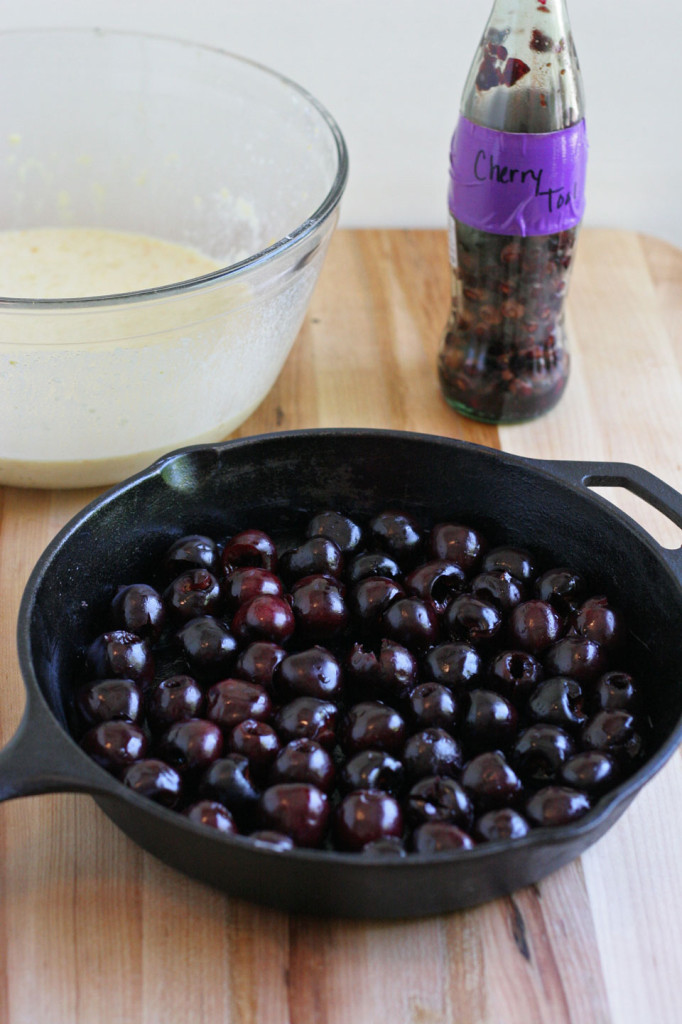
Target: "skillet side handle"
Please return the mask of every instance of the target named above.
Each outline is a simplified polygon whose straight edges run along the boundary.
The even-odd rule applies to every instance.
[[[650,472],[635,465],[624,463],[611,463],[568,461],[542,461],[543,468],[565,481],[579,486],[592,487],[620,487],[629,491],[646,502],[664,515],[682,530],[682,494]],[[660,553],[664,558],[678,573],[682,573],[682,547],[673,549],[659,545]]]
[[[116,785],[108,776],[84,755],[81,766],[79,752],[38,700],[29,700],[23,717],[14,735],[0,753],[0,802],[24,796],[57,792],[78,792],[116,794]]]

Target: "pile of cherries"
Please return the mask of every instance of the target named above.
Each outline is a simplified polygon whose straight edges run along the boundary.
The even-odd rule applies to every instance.
[[[84,680],[73,693],[83,750],[132,790],[224,833],[239,833],[277,850],[299,846],[401,856],[475,847],[480,842],[523,837],[533,828],[573,822],[639,765],[644,754],[646,720],[637,683],[628,670],[626,627],[620,612],[568,567],[541,568],[532,552],[509,546],[490,547],[477,528],[448,521],[426,530],[407,512],[386,510],[362,525],[337,511],[322,511],[308,519],[304,535],[286,543],[250,526],[221,544],[200,534],[182,536],[165,552],[152,581],[121,584],[110,602],[106,631],[92,640],[84,656]]]

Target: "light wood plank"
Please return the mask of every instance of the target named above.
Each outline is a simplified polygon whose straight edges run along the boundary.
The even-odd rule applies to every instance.
[[[676,866],[682,816],[669,810],[682,805],[682,756],[678,753],[611,831],[579,860],[533,887],[480,908],[421,921],[389,923],[299,919],[230,899],[156,862],[118,831],[87,796],[43,796],[0,806],[0,1021],[4,1024],[174,1024],[220,1020],[226,1024],[336,1024],[341,1021],[482,1024],[642,1024],[677,1024],[681,1014],[682,878]],[[679,414],[682,403],[682,254],[662,243],[627,233],[586,230],[581,238],[569,303],[574,362],[569,390],[556,410],[535,423],[501,430],[467,421],[448,408],[438,389],[434,363],[450,300],[445,233],[424,231],[337,232],[298,341],[274,389],[238,434],[317,426],[372,426],[432,432],[542,458],[612,459],[640,463],[682,491]],[[95,492],[36,492],[0,488],[0,743],[10,739],[25,703],[14,651],[14,625],[24,583],[43,546]],[[652,531],[654,514],[646,507],[634,513]],[[675,529],[663,524],[663,540],[677,544]]]

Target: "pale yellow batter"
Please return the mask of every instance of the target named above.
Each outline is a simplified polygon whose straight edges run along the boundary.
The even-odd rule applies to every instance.
[[[139,234],[90,228],[37,228],[17,231],[0,231],[0,296],[15,298],[69,298],[114,294],[151,288],[195,278],[220,268],[216,261],[191,248]]]

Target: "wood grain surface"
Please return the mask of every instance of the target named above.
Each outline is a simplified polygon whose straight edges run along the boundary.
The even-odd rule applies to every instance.
[[[406,923],[363,923],[291,917],[228,898],[163,866],[121,834],[88,797],[65,794],[17,800],[0,806],[0,1024],[255,1024],[437,1024],[679,1024],[682,1015],[682,758],[679,750],[611,830],[581,858],[535,886],[474,910]],[[447,314],[449,281],[445,234],[431,231],[340,231],[334,238],[301,334],[275,388],[238,434],[314,426],[364,426],[402,428],[462,438],[527,456],[616,460],[641,464],[682,492],[682,253],[653,239],[623,232],[592,230],[581,235],[569,302],[573,368],[568,390],[556,410],[532,424],[497,430],[458,417],[440,397],[435,370],[438,341]],[[0,488],[0,744],[6,743],[19,723],[24,701],[13,636],[21,594],[33,564],[54,533],[96,493],[33,491]],[[681,530],[626,492],[610,489],[610,496],[668,546],[680,546]]]

